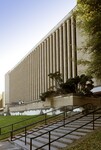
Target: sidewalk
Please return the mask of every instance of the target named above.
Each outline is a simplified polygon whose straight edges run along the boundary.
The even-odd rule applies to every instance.
[[[23,149],[17,145],[15,145],[11,142],[10,141],[6,141],[4,142],[0,142],[0,150],[25,150]]]

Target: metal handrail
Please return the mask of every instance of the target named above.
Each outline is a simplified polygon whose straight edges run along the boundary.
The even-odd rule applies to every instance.
[[[7,132],[2,133],[0,136],[1,137],[2,135],[2,137],[7,134],[9,134],[9,136],[11,136],[13,139],[13,136],[10,135],[14,135],[13,134],[13,132],[19,131],[23,129],[24,131],[25,129],[26,128],[39,124],[39,123],[42,124],[42,122],[46,125],[47,124],[47,120],[48,120],[54,117],[57,117],[61,114],[58,114],[52,117],[48,117],[47,119],[47,114],[43,115],[45,116],[44,119],[42,119],[39,121],[34,122],[22,127],[20,127],[14,130],[15,129],[11,128],[13,129]],[[0,139],[0,140],[3,139],[1,140],[5,139],[5,137]]]
[[[19,138],[15,137],[14,138],[13,140],[13,133],[22,129],[25,131],[25,127],[27,129],[27,128],[32,126],[36,124],[44,122],[45,126],[47,124],[47,120],[52,119],[52,121],[54,117],[55,118],[61,115],[65,115],[64,114],[64,112],[60,112],[60,114],[55,115],[48,118],[47,119],[47,114],[51,112],[54,112],[52,111],[48,111],[50,112],[45,113],[45,119],[39,121],[28,125],[21,128],[19,128],[15,130],[10,131],[11,135],[11,141],[15,140],[15,139],[19,139],[20,138],[24,136],[24,135],[22,136],[23,135],[19,136]],[[81,106],[77,106],[73,109],[79,108],[85,106],[83,105]],[[60,108],[56,109],[54,111],[62,109]],[[28,135],[29,134],[26,134],[24,131],[25,135]],[[65,107],[67,107],[66,105]],[[63,116],[63,117],[64,117],[65,116]],[[62,120],[63,120],[63,119],[62,118]],[[43,128],[44,128],[44,127],[43,126]],[[41,129],[42,129],[42,128],[41,127]],[[39,129],[38,128],[38,130],[39,130]],[[27,131],[28,130],[26,130],[26,131]]]
[[[84,117],[88,115],[84,115],[74,119],[72,121],[68,121],[70,122],[63,124],[65,125],[61,125],[57,127],[55,127],[55,128],[45,132],[37,136],[30,138],[30,150],[32,150],[32,140],[36,139],[37,138],[46,134],[50,135],[49,136],[49,142],[45,144],[44,145],[37,148],[34,150],[37,150],[46,146],[47,145],[49,145],[49,150],[50,150],[51,144],[52,143],[58,140],[58,139],[62,139],[61,138],[66,136],[66,135],[70,134],[75,131],[93,122],[93,127],[92,127],[94,131],[94,121],[100,118],[101,116],[100,116],[95,119],[94,116],[95,112],[98,112],[96,111],[101,110],[101,108],[99,108],[87,114],[90,115],[88,114],[93,114],[93,119],[90,121],[84,124],[79,127],[78,127],[75,129],[57,138],[51,141],[51,137],[50,139],[51,135],[51,132],[61,127],[63,127],[63,126],[68,124],[76,120]]]
[[[43,128],[48,127],[61,121],[63,121],[63,125],[64,124],[66,117],[64,119],[65,113],[61,113],[63,114],[63,119],[60,120],[49,124],[44,126],[42,126],[39,128],[35,128],[35,130],[29,133],[27,133],[28,130],[26,130],[28,126],[23,127],[16,130],[11,131],[11,141],[13,141],[17,139],[19,139],[23,137],[25,137],[25,144],[26,146],[26,141],[27,135],[31,134],[40,130],[45,129]],[[23,130],[26,131],[25,133],[24,131],[24,134],[20,136],[16,137],[13,137],[13,133],[21,129],[25,129]],[[71,115],[73,116],[77,115],[77,114],[73,114],[75,115]],[[47,120],[50,119],[50,118],[47,118]],[[79,114],[81,113],[77,113]],[[52,118],[54,117],[50,117]],[[69,118],[69,117],[68,116],[68,118]],[[40,120],[40,122],[41,122],[41,121]],[[30,125],[29,124],[29,126],[30,126]]]
[[[59,114],[56,115],[52,117],[47,118],[36,122],[28,125],[26,126],[21,127],[23,128],[19,128],[15,130],[13,130],[9,133],[11,133],[11,141],[13,141],[17,139],[19,139],[23,137],[23,136],[27,135],[26,136],[29,134],[33,133],[34,131],[30,133],[27,133],[27,130],[27,128],[38,124],[40,123],[42,126],[42,122],[44,122],[44,126],[45,125],[49,126],[47,124],[47,120],[51,119],[52,118],[56,118],[54,117],[61,115]],[[17,138],[18,137],[14,137],[14,140],[13,138],[13,133],[19,131],[23,129],[25,131],[26,131],[26,132],[23,133],[26,134],[24,135],[22,135]],[[40,126],[42,127],[39,129],[35,128],[38,130],[42,129],[43,128],[45,127]],[[61,114],[62,114],[62,113],[61,112]]]
[[[37,118],[41,116],[45,116],[46,117],[48,113],[52,113],[56,111],[61,109],[63,107],[59,108],[58,108],[51,111],[49,111],[40,115],[28,118],[29,119],[24,119],[20,121],[16,122],[15,123],[4,126],[1,126],[0,129],[0,136],[2,133],[2,129],[6,128],[11,126],[11,131],[13,131],[14,127],[14,125],[16,125],[22,122],[26,121]],[[78,109],[80,107],[79,105]],[[3,134],[5,134],[4,132]],[[66,107],[67,107],[67,106],[66,105]],[[81,105],[81,107],[82,107],[82,106]],[[75,109],[75,108],[74,107],[74,109]],[[8,132],[7,131],[7,133],[8,133]]]
[[[4,126],[0,127],[0,136],[2,133],[2,129],[6,128],[11,126],[11,130],[15,129],[14,128],[14,125],[16,125],[22,122],[26,121],[40,117],[42,115],[38,115],[38,116],[31,117],[27,119],[24,119],[20,121],[16,122],[15,123]]]
[[[31,134],[32,132],[31,133],[27,133],[27,128],[32,126],[38,124],[38,123],[41,123],[42,124],[43,121],[45,125],[47,124],[47,120],[52,119],[53,120],[53,118],[56,118],[56,116],[60,116],[60,115],[63,115],[63,119],[60,119],[63,120],[63,122],[65,122],[65,113],[64,112],[61,112],[60,114],[56,114],[57,115],[51,116],[51,117],[47,118],[47,113],[49,113],[54,111],[50,111],[45,114],[45,119],[39,121],[28,125],[21,128],[18,128],[19,129],[13,130],[10,132],[10,135],[11,135],[11,141],[17,140],[16,139],[19,139],[23,137],[25,137],[25,141],[26,141],[26,137],[28,134]],[[19,136],[19,137],[13,137],[14,134],[14,132],[19,131],[23,129],[24,132],[24,134]],[[74,109],[80,108],[80,107],[83,107],[84,105],[81,106],[77,106]],[[56,110],[60,110],[60,108],[56,109]],[[45,127],[41,127],[41,129]],[[37,129],[37,131],[40,129]],[[49,126],[49,124],[47,126]],[[67,106],[64,106],[67,107]],[[36,132],[36,130],[35,131]],[[25,143],[26,144],[26,142]],[[87,105],[87,104],[86,104]],[[70,111],[70,110],[69,110]],[[67,111],[68,112],[68,111]],[[77,114],[76,114],[77,115]],[[56,122],[55,122],[56,123]],[[54,124],[54,123],[53,124]],[[26,130],[25,129],[26,129]],[[26,132],[25,132],[26,131]],[[34,132],[34,131],[33,131]]]
[[[51,113],[60,109],[61,108],[56,108],[58,109],[55,109],[51,111],[49,111],[45,113],[41,114],[37,116],[31,117],[27,119],[24,119],[20,121],[16,122],[15,123],[3,126],[0,127],[0,136],[2,133],[2,129],[6,128],[11,126],[11,130],[15,129],[14,128],[14,125],[18,124],[22,122],[26,121],[37,118],[41,116],[44,116],[48,114],[49,113]]]

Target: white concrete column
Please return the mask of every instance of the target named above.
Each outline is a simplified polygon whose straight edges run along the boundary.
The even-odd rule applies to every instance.
[[[49,45],[50,47],[49,42],[49,38],[47,38],[47,87],[49,90],[50,82],[49,77],[48,76],[50,72],[50,49]]]
[[[45,92],[45,69],[44,56],[44,43],[42,43],[42,93]]]
[[[31,83],[31,92],[30,90],[31,96],[31,102],[33,99],[33,52],[31,52],[30,55],[30,68],[31,70],[30,71],[31,81],[30,85]]]
[[[72,15],[71,20],[71,29],[72,43],[72,66],[73,76],[74,78],[77,74],[77,57],[76,44],[76,23],[74,18]]]
[[[35,76],[36,88],[36,92],[35,90],[36,94],[35,93],[36,97],[36,101],[37,100],[38,90],[38,73],[37,62],[38,62],[37,58],[38,60],[37,55],[37,49],[36,47],[35,54]]]
[[[59,35],[60,41],[59,46],[60,44],[60,72],[64,78],[64,70],[63,57],[63,33],[62,26],[60,26],[59,29]]]
[[[31,52],[30,54],[30,102],[32,99],[32,71],[31,58]]]
[[[30,72],[31,74],[30,69],[31,71],[30,66],[30,53],[28,56],[28,82],[29,84],[28,85],[29,89],[28,87],[29,91],[28,94],[29,92],[29,101],[31,101],[31,91],[30,93],[31,89],[31,83],[30,85],[31,81],[31,77]]]
[[[40,44],[40,95],[42,92],[42,44]]]
[[[39,99],[40,93],[40,60],[39,49],[39,45],[37,48],[37,99]]]
[[[29,86],[28,79],[28,55],[25,59],[25,70],[26,78],[25,76],[26,86],[26,94],[25,99],[27,102],[29,98],[27,97],[29,97],[28,93],[29,89],[28,86],[29,88],[28,84]]]
[[[34,89],[34,80],[33,71],[34,73],[33,64],[33,50],[32,52],[32,57],[31,55],[32,59],[32,63],[31,61],[32,65],[32,102],[34,98],[34,91],[33,93]]]
[[[50,37],[50,73],[53,73],[53,46],[52,35],[50,35],[49,39]],[[53,82],[50,78],[50,87],[53,86]]]
[[[38,98],[38,48],[37,46],[35,54],[36,58],[36,62],[35,60],[36,64],[36,70],[35,68],[36,76],[36,101]]]
[[[56,36],[54,31],[52,35],[53,37],[53,73],[57,72],[56,71]],[[53,80],[53,84],[55,87],[56,83],[55,80]]]
[[[57,72],[56,71],[56,43],[55,32],[53,32],[53,73]]]
[[[33,72],[32,70],[33,78],[32,76],[33,80],[33,100],[35,100],[35,63],[34,56],[35,52],[33,50],[32,56],[33,54],[33,59],[32,64],[33,62],[32,68],[33,66]]]
[[[66,40],[66,23],[63,23],[63,54],[64,58],[63,56],[64,69],[64,81],[65,83],[67,79],[68,67],[67,57],[67,53]]]
[[[36,50],[35,48],[34,59],[35,61],[34,62],[35,67],[34,65],[35,68],[34,70],[35,72],[35,101],[37,98],[37,59]]]
[[[42,87],[41,89],[42,85],[42,54],[41,45],[39,45],[39,88],[40,86],[39,92],[41,95],[42,91]]]
[[[45,91],[47,91],[47,49],[46,45],[47,47],[46,43],[46,39],[44,42],[44,69],[45,73],[44,71],[45,79]]]
[[[70,20],[67,20],[67,38],[68,52],[68,78],[71,78],[72,76],[72,55],[71,42],[71,24]]]
[[[36,86],[35,81],[36,80],[35,77],[35,49],[33,52],[33,93],[34,101],[36,99],[35,94],[36,93],[35,90]]]
[[[35,68],[36,72],[36,101],[38,98],[38,48],[36,48],[36,70]]]
[[[30,92],[29,90],[30,96],[30,102],[31,100],[31,91],[32,93],[31,88],[31,52],[29,55],[29,74],[30,86]]]
[[[57,28],[56,33],[56,71],[60,71],[60,56],[59,43],[59,30]]]

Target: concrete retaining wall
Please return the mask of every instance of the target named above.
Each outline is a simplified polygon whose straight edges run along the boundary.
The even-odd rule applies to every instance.
[[[70,94],[70,95],[59,96],[52,98],[45,99],[47,100],[45,102],[41,101],[36,102],[28,104],[23,104],[11,107],[9,107],[10,112],[16,112],[32,110],[43,109],[54,108],[58,108],[60,107],[69,105],[74,106],[80,106],[85,104],[90,103],[96,106],[101,106],[101,98],[84,97],[77,96],[75,96]]]

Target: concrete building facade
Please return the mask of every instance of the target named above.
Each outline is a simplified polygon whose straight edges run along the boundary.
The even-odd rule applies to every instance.
[[[39,100],[39,98],[40,94],[48,90],[51,86],[55,85],[55,83],[50,80],[48,76],[49,73],[53,73],[59,71],[62,75],[64,82],[69,78],[74,77],[78,74],[80,69],[77,65],[77,58],[79,54],[78,55],[77,47],[79,46],[80,42],[79,32],[77,30],[76,26],[76,22],[73,16],[72,17],[73,11],[72,11],[64,18],[35,46],[18,64],[11,70],[5,75],[5,96],[6,104],[20,102],[28,103],[33,102]]]

